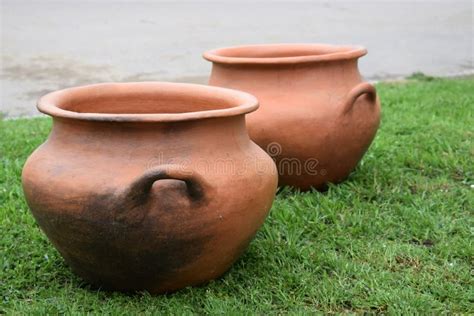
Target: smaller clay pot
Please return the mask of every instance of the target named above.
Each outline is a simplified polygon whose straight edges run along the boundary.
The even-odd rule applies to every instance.
[[[268,45],[254,45],[223,48],[206,52],[203,57],[213,63],[209,81],[210,85],[235,89],[251,93],[258,98],[261,106],[259,110],[248,116],[247,123],[250,137],[273,157],[277,163],[279,174],[279,184],[292,186],[305,190],[310,188],[325,189],[328,183],[337,183],[345,179],[356,166],[373,140],[379,125],[380,115],[380,104],[377,97],[375,87],[363,80],[358,69],[358,59],[367,53],[366,48],[355,46],[338,46],[318,44],[272,44]]]
[[[242,253],[264,221],[272,204],[277,184],[276,168],[270,157],[249,139],[245,125],[245,115],[258,107],[257,99],[248,94],[223,88],[186,84],[149,82],[101,84],[68,89],[50,93],[39,100],[38,107],[40,111],[53,117],[53,128],[48,140],[30,156],[24,167],[22,177],[24,193],[29,206],[38,224],[74,271],[90,283],[109,289],[126,291],[147,290],[152,293],[171,292],[189,285],[200,284],[223,274]]]

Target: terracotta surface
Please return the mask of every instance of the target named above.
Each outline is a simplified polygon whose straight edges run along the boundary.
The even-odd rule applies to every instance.
[[[304,190],[314,187],[323,190],[328,182],[335,183],[343,181],[356,166],[375,136],[380,121],[380,106],[375,89],[371,84],[363,82],[357,66],[357,59],[366,54],[366,50],[361,47],[324,45],[316,44],[275,44],[243,46],[219,49],[206,52],[204,58],[213,62],[209,85],[220,86],[249,92],[257,97],[261,106],[259,110],[248,116],[247,123],[250,137],[276,160],[279,173],[279,184],[294,186]]]
[[[145,289],[153,293],[170,292],[189,285],[199,284],[219,276],[240,256],[264,221],[273,201],[277,183],[276,167],[270,157],[249,139],[245,126],[245,114],[257,109],[258,103],[253,96],[237,91],[199,85],[149,82],[102,84],[62,90],[44,96],[38,103],[39,110],[53,117],[54,125],[48,140],[30,156],[24,167],[22,177],[25,196],[35,218],[48,237],[74,271],[86,280],[104,288],[128,291]]]

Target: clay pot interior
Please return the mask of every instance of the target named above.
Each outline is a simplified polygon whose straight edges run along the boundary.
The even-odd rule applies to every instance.
[[[81,119],[94,119],[120,118],[124,119],[136,117],[141,114],[150,114],[146,116],[160,120],[178,120],[195,119],[207,117],[218,117],[236,115],[251,112],[258,107],[256,99],[249,95],[244,96],[228,89],[203,88],[197,85],[180,85],[158,82],[138,83],[107,83],[62,90],[44,97],[40,100],[38,107],[41,112],[54,116],[67,117]],[[93,117],[86,114],[94,114]]]
[[[340,46],[317,44],[272,44],[270,45],[253,45],[215,49],[204,53],[204,58],[212,62],[231,63],[269,63],[273,64],[278,63],[291,63],[308,61],[345,59],[363,56],[367,53],[365,48],[357,46]]]

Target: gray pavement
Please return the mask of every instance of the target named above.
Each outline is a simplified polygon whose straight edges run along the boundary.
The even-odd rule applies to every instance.
[[[127,81],[166,80],[205,83],[211,65],[200,57],[203,51],[222,46],[257,43],[300,42],[315,42],[341,44],[361,44],[368,48],[369,54],[360,60],[361,73],[371,81],[403,77],[417,71],[438,76],[473,73],[473,1],[358,1],[268,2],[230,2],[198,3],[142,1],[37,1],[1,0],[1,96],[0,111],[8,117],[30,116],[37,114],[35,102],[40,95],[59,88],[105,81]]]

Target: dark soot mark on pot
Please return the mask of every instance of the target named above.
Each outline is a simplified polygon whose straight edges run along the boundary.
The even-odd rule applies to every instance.
[[[205,191],[202,185],[196,182],[187,182],[188,193],[192,201],[201,205],[205,202],[206,202],[205,195]]]
[[[61,200],[58,196],[43,196],[40,191],[32,193],[42,202],[35,204],[37,218],[46,233],[75,272],[91,283],[112,289],[133,290],[138,289],[155,288],[163,282],[176,279],[176,272],[199,259],[204,247],[213,237],[204,230],[191,232],[180,230],[179,226],[184,219],[180,217],[184,204],[166,200],[166,190],[152,195],[158,201],[162,198],[166,205],[165,209],[156,210],[153,217],[146,216],[150,211],[150,198],[139,195],[129,200],[124,200],[121,195],[114,192],[89,196],[85,199],[70,201]],[[202,187],[189,192],[193,200],[202,197]],[[172,222],[163,220],[166,213],[177,217]],[[194,203],[185,203],[189,207],[193,207]]]

